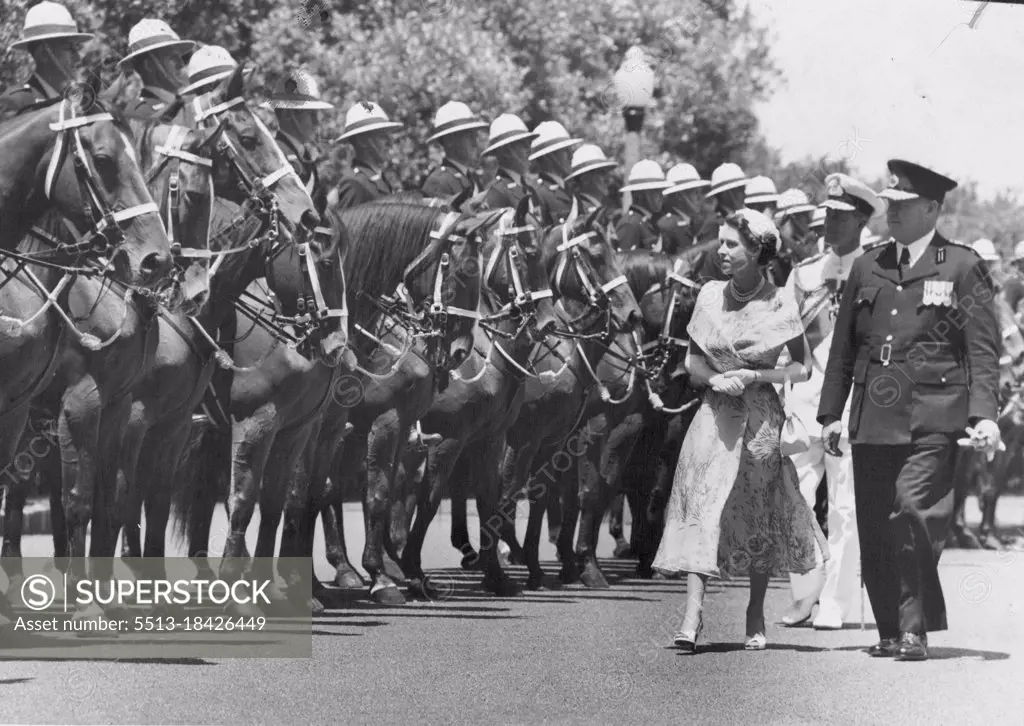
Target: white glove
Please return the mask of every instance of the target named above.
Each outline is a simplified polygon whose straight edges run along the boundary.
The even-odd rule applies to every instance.
[[[984,451],[989,462],[993,460],[996,452],[1006,450],[998,425],[994,421],[983,419],[978,422],[974,428],[968,427],[966,432],[970,438],[963,438],[958,440],[958,444],[962,446],[969,446],[978,451]]]

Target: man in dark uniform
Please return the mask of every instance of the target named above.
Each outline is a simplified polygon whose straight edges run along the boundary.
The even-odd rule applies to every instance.
[[[29,9],[26,15],[21,36],[10,46],[10,50],[19,49],[28,51],[32,57],[35,65],[33,74],[24,85],[9,90],[0,97],[0,122],[18,115],[25,109],[48,100],[60,98],[67,87],[75,81],[75,73],[81,60],[80,47],[83,42],[94,37],[90,34],[80,33],[75,21],[64,6],[53,2],[42,2]]]
[[[634,165],[629,174],[626,185],[621,188],[619,192],[630,192],[632,200],[631,206],[618,222],[615,230],[616,238],[613,242],[620,251],[629,251],[635,249],[644,249],[661,252],[661,239],[657,221],[663,205],[663,191],[670,186],[659,164],[652,160],[641,160]]]
[[[312,198],[318,213],[323,215],[327,204],[326,191],[320,182],[317,170],[317,163],[322,154],[313,141],[317,138],[321,111],[333,110],[334,105],[322,100],[316,81],[308,72],[299,70],[282,79],[271,98],[264,106],[275,111],[279,129],[276,135],[277,142]]]
[[[672,166],[666,176],[670,186],[663,191],[664,201],[664,213],[657,222],[663,242],[662,251],[669,255],[675,255],[691,249],[698,244],[698,235],[703,216],[703,190],[710,186],[710,181],[702,180],[693,165],[683,163]]]
[[[529,131],[521,119],[513,114],[503,114],[492,121],[489,131],[488,145],[483,152],[484,156],[493,155],[498,165],[494,181],[487,188],[485,198],[485,207],[492,209],[515,207],[533,184],[528,175],[528,158],[530,147],[530,141],[537,135]]]
[[[741,168],[735,163],[724,163],[714,170],[711,177],[711,185],[706,195],[706,200],[713,206],[714,214],[709,214],[698,234],[698,246],[707,247],[700,252],[691,271],[691,276],[700,281],[724,281],[728,279],[722,270],[717,252],[718,229],[726,217],[745,206],[745,189],[749,180]]]
[[[129,33],[129,52],[119,63],[123,71],[133,68],[144,82],[140,96],[125,107],[127,113],[140,117],[170,122],[180,118],[181,105],[178,101],[178,91],[185,83],[185,57],[193,51],[196,44],[192,41],[183,40],[162,20],[147,18],[136,24]]]
[[[952,473],[958,438],[967,430],[975,447],[993,451],[1001,441],[996,418],[1000,343],[992,287],[983,275],[981,259],[972,249],[952,243],[934,230],[945,194],[957,186],[954,181],[920,165],[901,160],[889,160],[890,187],[878,195],[890,200],[886,218],[893,240],[866,250],[852,267],[838,312],[818,413],[827,452],[838,457],[843,409],[852,384],[849,431],[854,466],[855,494],[863,576],[881,640],[869,649],[870,655],[920,661],[928,657],[927,632],[947,629],[945,606],[937,568],[953,512]]]
[[[336,188],[328,197],[328,202],[338,209],[351,208],[395,193],[382,173],[389,157],[389,134],[403,124],[390,121],[386,113],[376,103],[361,101],[347,111],[344,131],[335,141],[347,141],[353,146],[354,156],[350,169],[345,172]]]
[[[596,209],[603,210],[596,221],[603,226],[617,221],[617,210],[608,205],[611,178],[610,171],[618,166],[615,162],[608,159],[600,148],[593,144],[582,144],[573,151],[570,173],[564,177],[568,188],[577,201],[580,214],[586,217]]]
[[[466,104],[454,100],[442,105],[435,116],[432,133],[426,141],[439,143],[444,148],[444,157],[440,165],[430,170],[422,185],[422,191],[427,198],[451,198],[464,192],[472,196],[479,194],[481,190],[476,170],[480,155],[479,130],[487,127],[487,123],[475,115]]]
[[[566,188],[565,177],[571,172],[571,149],[583,142],[579,139],[571,138],[562,124],[554,121],[547,121],[538,125],[534,132],[538,135],[532,140],[529,161],[533,162],[536,181],[536,189],[541,208],[540,212],[542,223],[546,225],[562,224],[568,217],[572,206],[572,197]]]

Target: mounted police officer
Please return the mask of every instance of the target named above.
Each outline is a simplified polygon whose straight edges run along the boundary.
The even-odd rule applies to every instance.
[[[581,139],[571,138],[563,125],[555,121],[547,121],[538,125],[535,130],[536,135],[531,144],[531,153],[528,158],[533,164],[537,183],[535,188],[540,201],[542,223],[546,225],[562,224],[571,212],[572,198],[566,187],[565,178],[571,171],[571,149],[582,143]]]
[[[631,206],[619,221],[615,229],[616,245],[620,251],[629,251],[635,249],[645,249],[655,251],[661,251],[660,231],[657,224],[659,214],[663,206],[663,191],[670,186],[659,164],[652,160],[641,160],[635,164],[630,171],[627,182],[619,192],[631,192]]]
[[[11,46],[9,50],[22,49],[30,53],[34,62],[34,72],[24,85],[9,90],[0,97],[0,122],[19,114],[25,109],[48,100],[58,99],[75,80],[75,74],[81,60],[80,45],[95,36],[80,32],[76,23],[67,9],[62,5],[52,2],[42,2],[27,11],[21,35]]]
[[[389,138],[391,133],[403,125],[397,122],[392,122],[380,106],[372,102],[362,101],[352,106],[346,114],[346,121],[343,133],[337,138],[336,142],[347,141],[353,146],[354,154],[350,169],[344,173],[332,195],[336,195],[336,200],[329,197],[329,203],[340,209],[351,208],[391,194],[395,191],[384,176],[383,171],[389,157]]]
[[[281,79],[271,97],[262,107],[274,110],[278,123],[277,142],[312,198],[318,213],[323,215],[327,204],[326,191],[320,182],[317,170],[317,163],[321,157],[321,152],[315,143],[320,123],[320,112],[334,109],[333,104],[322,100],[316,81],[307,71],[299,70]]]
[[[208,45],[200,48],[193,53],[189,61],[186,72],[188,83],[177,92],[182,98],[189,95],[199,96],[213,91],[219,83],[233,74],[239,65],[225,48],[218,46]]]
[[[775,219],[782,240],[783,248],[782,252],[773,262],[770,271],[777,286],[784,287],[793,265],[818,253],[817,244],[817,235],[809,229],[816,206],[810,202],[806,192],[793,188],[785,191],[778,198],[778,208]]]
[[[444,150],[444,157],[440,164],[430,170],[421,187],[423,194],[429,198],[450,198],[465,192],[474,197],[482,191],[477,171],[480,160],[480,130],[487,127],[487,123],[474,114],[466,104],[456,101],[450,101],[439,108],[435,116],[431,135],[426,142],[440,144]]]
[[[168,122],[177,119],[181,108],[178,91],[185,83],[185,58],[195,50],[196,42],[181,39],[164,21],[147,17],[130,29],[128,54],[118,62],[123,72],[133,68],[144,84],[139,97],[125,106],[125,111],[131,115]]]
[[[991,284],[984,276],[982,259],[970,248],[949,241],[935,231],[945,194],[956,187],[956,181],[918,164],[894,158],[888,162],[891,186],[878,195],[890,201],[886,215],[892,240],[868,250],[854,262],[838,313],[818,413],[827,452],[839,457],[843,410],[852,385],[849,420],[863,576],[877,624],[880,642],[868,650],[872,656],[916,660],[928,659],[927,632],[947,630],[945,606],[937,567],[953,514],[952,474],[958,439],[968,426],[972,445],[994,452],[1001,440],[996,421],[1000,342]]]
[[[696,169],[691,164],[681,163],[673,166],[665,176],[670,186],[663,191],[664,212],[657,222],[663,242],[662,251],[669,255],[679,254],[699,243],[698,236],[703,219],[703,190],[710,186],[711,182],[701,179]],[[717,231],[713,238],[717,239]]]
[[[773,220],[777,209],[779,196],[774,183],[771,179],[765,176],[757,176],[750,179],[745,188],[745,198],[744,203],[746,207],[764,214]]]
[[[580,214],[585,216],[597,209],[603,210],[597,221],[603,226],[615,220],[612,208],[607,203],[611,180],[610,171],[618,166],[615,161],[609,160],[599,146],[592,144],[582,144],[574,150],[571,161],[571,172],[564,177],[568,188],[577,201]]]
[[[492,120],[489,131],[488,146],[483,150],[483,155],[493,155],[498,165],[495,178],[486,190],[485,203],[488,208],[493,209],[508,207],[515,207],[533,184],[528,175],[528,157],[530,149],[530,141],[537,135],[529,130],[517,115],[505,113]]]
[[[816,244],[819,253],[824,254],[827,247],[824,234],[827,214],[825,205],[820,205],[814,210],[809,228],[817,238]]]
[[[698,234],[698,242],[702,244],[706,240],[715,240],[718,236],[718,228],[730,214],[744,207],[746,186],[749,181],[741,167],[734,163],[723,163],[712,172],[711,183],[705,198],[712,206],[715,213],[708,215]],[[728,279],[721,269],[717,247],[713,247],[701,253],[694,263],[691,276],[700,281],[723,281]]]

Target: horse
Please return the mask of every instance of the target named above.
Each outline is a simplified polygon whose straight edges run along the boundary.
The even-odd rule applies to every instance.
[[[171,265],[170,244],[133,149],[131,129],[116,111],[106,111],[99,100],[88,108],[99,112],[83,116],[83,100],[73,95],[27,112],[0,126],[0,153],[7,162],[0,188],[0,236],[5,242],[3,256],[17,264],[7,263],[9,290],[4,309],[17,315],[31,311],[30,319],[0,317],[5,329],[1,358],[7,363],[2,381],[6,403],[0,414],[7,419],[0,433],[0,461],[7,464],[24,428],[30,401],[48,386],[72,347],[60,338],[69,331],[77,344],[90,350],[103,347],[95,333],[80,331],[73,318],[95,319],[102,304],[97,296],[112,288],[125,296],[152,300],[152,289]],[[6,508],[15,526],[11,537],[18,537],[22,492],[15,491]],[[10,281],[17,277],[33,288],[32,299],[11,302],[19,295]],[[29,267],[65,273],[58,282],[46,272],[46,283]],[[5,555],[16,556],[18,547],[12,538],[5,541]],[[67,433],[67,418],[59,423],[62,441]],[[9,240],[17,240],[22,252],[11,252]],[[53,324],[53,316],[59,317],[63,326]],[[66,162],[73,156],[73,170]],[[33,238],[22,241],[31,230]]]
[[[538,474],[547,468],[539,454],[562,455],[571,460],[587,453],[588,443],[573,448],[568,442],[582,443],[579,428],[592,392],[609,401],[625,392],[618,372],[601,380],[594,369],[607,354],[632,362],[639,353],[635,336],[641,314],[608,242],[608,230],[595,226],[596,212],[581,220],[574,210],[564,224],[549,229],[541,240],[542,257],[551,287],[558,299],[557,312],[560,323],[553,342],[550,338],[541,344],[542,352],[532,363],[542,377],[526,379],[523,404],[515,423],[508,429],[505,449],[501,457],[501,500],[499,521],[486,523],[489,541],[499,537],[509,544],[513,558],[526,561],[529,570],[528,589],[543,588],[543,574],[538,559],[540,527],[547,504],[549,486],[556,484],[548,472],[548,482],[542,482]],[[476,567],[477,555],[469,542],[465,516],[465,496],[456,489],[453,493],[452,545],[463,554],[462,567],[469,569]],[[514,529],[515,496],[526,487],[531,507],[525,549],[517,544]]]
[[[335,582],[344,587],[362,587],[363,581],[350,565],[345,548],[341,504],[342,494],[362,486],[366,532],[363,565],[370,576],[369,596],[376,604],[399,605],[406,601],[393,579],[403,574],[385,569],[384,551],[398,561],[403,544],[387,526],[402,518],[391,509],[401,505],[399,465],[409,441],[407,432],[429,409],[436,390],[446,388],[449,371],[458,367],[471,353],[480,295],[479,243],[475,229],[445,205],[381,200],[343,213],[347,225],[360,233],[360,242],[345,275],[364,293],[353,311],[353,347],[360,361],[357,376],[347,380],[336,396],[318,445],[309,506],[295,500],[294,520],[305,517],[299,529],[309,552],[312,545],[312,526],[319,510],[323,515],[329,562],[336,567]],[[374,302],[399,285],[401,304]],[[353,427],[340,448],[341,427]],[[372,258],[371,252],[387,250],[384,261]]]
[[[623,254],[622,262],[631,286],[638,298],[644,320],[644,350],[649,375],[646,381],[649,395],[643,413],[644,426],[623,471],[623,487],[633,518],[628,548],[638,560],[637,574],[646,578],[653,576],[651,566],[660,540],[664,507],[667,502],[682,441],[699,404],[699,393],[691,386],[684,366],[688,345],[687,329],[701,284],[691,279],[687,263],[681,258],[672,259],[640,252]]]
[[[557,319],[543,259],[534,240],[533,228],[525,225],[529,198],[525,196],[516,209],[479,214],[477,230],[493,232],[484,246],[485,264],[481,299],[482,317],[472,355],[461,365],[444,392],[437,395],[422,422],[423,430],[442,439],[430,448],[423,477],[410,494],[405,517],[391,525],[408,528],[416,505],[415,517],[399,563],[409,579],[410,594],[434,600],[439,594],[422,570],[421,551],[425,534],[438,508],[442,493],[450,481],[464,492],[467,483],[472,482],[482,523],[493,523],[498,513],[500,490],[498,465],[504,450],[506,431],[518,417],[526,380],[540,375],[534,372],[530,357],[555,326]],[[485,574],[483,587],[499,595],[515,594],[516,588],[500,569],[495,548],[495,537],[484,538],[483,524],[480,556]]]

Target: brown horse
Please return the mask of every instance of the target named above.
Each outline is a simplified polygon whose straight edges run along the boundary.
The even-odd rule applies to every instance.
[[[497,520],[500,488],[498,465],[504,450],[506,431],[518,418],[527,379],[537,377],[530,360],[538,345],[555,327],[557,319],[545,267],[531,227],[526,227],[527,196],[517,209],[484,214],[480,229],[493,233],[485,244],[481,324],[477,330],[475,351],[460,368],[444,392],[438,394],[423,421],[423,430],[441,436],[440,442],[430,448],[423,480],[411,495],[419,507],[402,555],[401,568],[409,577],[410,593],[433,600],[439,594],[422,570],[421,553],[424,537],[450,480],[456,487],[474,489],[481,522],[481,560],[485,574],[483,587],[499,595],[515,593],[515,586],[503,573],[496,554],[496,537],[486,537],[484,526]],[[409,505],[406,519],[391,526],[406,526],[413,512]],[[454,471],[460,473],[457,480],[452,479]]]
[[[355,239],[345,268],[349,286],[361,292],[353,301],[351,345],[360,362],[356,374],[341,379],[313,451],[314,466],[307,501],[295,494],[289,497],[288,538],[305,557],[311,555],[313,529],[318,513],[323,513],[329,560],[337,569],[335,581],[344,587],[360,587],[364,584],[349,562],[345,551],[341,500],[344,491],[363,491],[366,538],[362,564],[371,578],[369,596],[380,605],[402,604],[405,598],[385,568],[384,549],[396,560],[400,546],[388,530],[392,505],[399,504],[397,472],[411,426],[427,412],[437,387],[447,382],[448,372],[462,363],[471,350],[480,292],[478,239],[457,215],[434,203],[379,202],[344,211],[342,218]],[[379,299],[395,290],[399,283],[406,292],[382,306]],[[421,312],[410,315],[408,306]]]
[[[502,502],[499,520],[486,523],[489,541],[499,536],[511,545],[514,559],[525,560],[530,572],[527,587],[543,587],[543,574],[538,559],[540,527],[548,499],[548,489],[556,486],[547,472],[545,480],[538,475],[557,457],[556,470],[561,473],[562,456],[571,460],[594,446],[580,439],[578,431],[591,392],[601,391],[609,400],[634,388],[620,378],[621,369],[601,381],[594,368],[614,348],[613,355],[630,365],[639,353],[635,338],[641,318],[637,302],[626,282],[604,230],[594,227],[595,214],[578,221],[574,213],[566,223],[548,231],[541,242],[551,288],[558,297],[559,339],[545,341],[534,366],[542,375],[526,381],[523,405],[516,421],[508,430],[506,448],[501,461]],[[476,554],[470,545],[465,525],[465,498],[456,490],[453,494],[452,544],[463,553],[463,567],[475,567]],[[527,484],[531,510],[525,553],[517,544],[514,529],[515,497]]]

